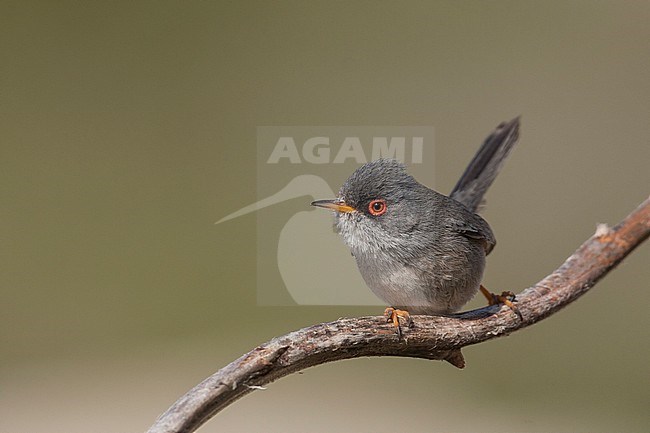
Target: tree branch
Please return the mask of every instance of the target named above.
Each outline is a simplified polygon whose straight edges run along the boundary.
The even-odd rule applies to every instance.
[[[148,433],[188,433],[194,431],[218,412],[239,398],[279,378],[309,367],[338,360],[366,356],[403,356],[447,361],[459,368],[465,367],[460,348],[511,333],[540,321],[564,307],[585,293],[650,235],[650,197],[619,224],[612,228],[601,224],[594,235],[580,246],[558,269],[538,283],[517,295],[517,306],[523,317],[522,321],[508,307],[494,306],[446,317],[434,316],[413,316],[414,326],[404,332],[403,338],[399,339],[392,324],[388,324],[383,317],[346,318],[305,328],[274,339],[254,349],[215,373],[184,395],[157,420]]]

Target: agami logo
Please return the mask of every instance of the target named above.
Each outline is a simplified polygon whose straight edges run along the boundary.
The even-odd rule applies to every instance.
[[[367,289],[347,248],[333,230],[333,215],[313,208],[309,205],[312,200],[334,198],[338,189],[349,175],[360,165],[379,158],[394,158],[406,163],[410,168],[425,167],[429,184],[433,184],[433,154],[434,132],[431,126],[299,126],[266,126],[257,128],[257,202],[245,204],[238,210],[220,219],[217,224],[237,224],[230,221],[254,212],[257,218],[257,300],[259,305],[382,305],[381,301]]]
[[[406,162],[407,137],[403,136],[397,137],[379,137],[373,136],[371,140],[371,159],[367,159],[362,142],[362,137],[354,136],[346,136],[341,143],[338,143],[338,150],[332,160],[332,149],[330,136],[319,136],[307,138],[302,145],[302,151],[298,150],[294,137],[288,136],[281,136],[278,140],[267,161],[268,164],[278,164],[283,158],[294,165],[304,162],[314,164],[342,164],[351,159],[359,164],[382,158],[391,158]],[[422,163],[424,136],[412,136],[408,147],[411,163]]]

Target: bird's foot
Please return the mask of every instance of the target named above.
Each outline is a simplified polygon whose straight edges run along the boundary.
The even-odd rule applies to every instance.
[[[513,303],[517,301],[514,293],[510,291],[504,291],[499,295],[492,293],[486,289],[482,284],[479,289],[488,301],[488,305],[492,306],[493,305],[503,304],[507,306],[517,315],[520,320],[523,320],[523,317],[517,306]]]
[[[408,311],[404,310],[397,309],[392,307],[387,307],[384,312],[384,316],[388,322],[392,322],[396,328],[399,339],[402,337],[402,331],[399,319],[402,318],[408,328],[412,327],[413,322]]]

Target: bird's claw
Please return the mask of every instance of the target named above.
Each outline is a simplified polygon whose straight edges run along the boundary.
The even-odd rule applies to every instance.
[[[396,329],[399,338],[403,337],[402,336],[402,330],[399,319],[403,319],[407,327],[410,328],[413,326],[413,322],[409,313],[405,310],[401,310],[391,307],[387,307],[384,312],[384,316],[388,322],[392,322]]]
[[[515,304],[516,300],[515,294],[511,291],[504,291],[499,295],[492,293],[486,289],[482,284],[479,288],[488,301],[489,306],[495,305],[502,304],[507,306],[517,315],[519,319],[523,321],[523,317],[521,313]]]

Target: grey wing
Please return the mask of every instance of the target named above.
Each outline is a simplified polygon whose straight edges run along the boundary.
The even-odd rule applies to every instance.
[[[449,220],[448,227],[452,230],[469,239],[480,241],[485,249],[486,255],[490,253],[496,244],[496,240],[491,229],[486,221],[477,214],[472,214],[471,216],[461,219],[454,218]]]

